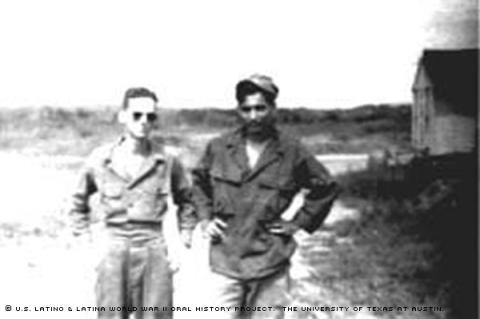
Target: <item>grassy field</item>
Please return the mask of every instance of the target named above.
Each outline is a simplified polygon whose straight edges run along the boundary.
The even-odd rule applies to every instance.
[[[455,303],[454,278],[444,271],[445,255],[439,235],[445,230],[445,223],[431,230],[432,212],[421,212],[412,202],[413,197],[394,190],[379,194],[374,172],[366,171],[337,176],[344,190],[328,224],[312,236],[299,235],[299,248],[294,260],[293,302],[297,305],[312,306],[337,306],[394,307],[394,311],[377,311],[325,313],[312,311],[290,314],[290,318],[461,318],[451,308]],[[0,110],[0,146],[5,164],[2,169],[3,182],[0,186],[9,196],[4,214],[0,220],[0,252],[12,261],[0,278],[7,288],[0,290],[1,299],[32,303],[93,303],[90,286],[93,274],[87,269],[91,262],[82,262],[82,255],[92,248],[90,241],[82,253],[72,254],[72,247],[68,240],[65,216],[61,212],[61,208],[83,159],[95,146],[115,138],[121,131],[112,108],[64,110],[46,107],[39,109]],[[316,111],[304,109],[286,110],[279,113],[279,124],[283,129],[300,136],[309,149],[316,154],[335,153],[368,153],[386,150],[397,151],[409,151],[410,113],[409,106],[367,106],[350,110]],[[163,110],[155,137],[180,151],[181,158],[189,168],[195,163],[208,140],[233,125],[236,120],[233,112],[222,110]],[[431,306],[441,307],[443,311],[412,311],[410,307]],[[50,292],[42,295],[42,290],[53,277],[55,282]],[[90,318],[93,314],[77,314],[77,318]],[[408,307],[409,311],[398,311],[396,307]],[[55,260],[45,259],[45,253]],[[72,295],[72,287],[77,287]]]

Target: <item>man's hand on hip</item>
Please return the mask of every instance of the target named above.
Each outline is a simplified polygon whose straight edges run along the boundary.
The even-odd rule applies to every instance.
[[[292,222],[290,221],[280,220],[268,224],[267,228],[270,232],[274,234],[281,235],[291,236],[295,234],[300,228],[299,226]]]
[[[209,221],[205,221],[204,225],[202,225],[203,230],[205,235],[213,240],[222,240],[224,236],[224,229],[228,226],[225,222],[218,218],[215,218]]]

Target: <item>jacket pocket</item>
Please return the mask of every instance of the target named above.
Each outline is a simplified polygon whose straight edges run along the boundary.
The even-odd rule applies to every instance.
[[[137,194],[139,195],[138,200],[142,202],[146,207],[150,206],[150,210],[156,211],[163,210],[167,208],[168,201],[168,197],[170,194],[167,189],[163,186],[159,186],[151,189],[143,189],[139,190]]]
[[[270,221],[273,219],[277,218],[287,209],[298,190],[293,181],[286,180],[281,178],[277,180],[269,179],[264,179],[258,182],[258,188],[264,202],[264,215],[259,219]]]
[[[235,205],[234,201],[239,200],[232,197],[236,193],[242,182],[240,174],[237,175],[233,172],[226,172],[222,170],[218,167],[213,167],[210,174],[212,180],[213,194],[213,205],[212,210],[213,214],[221,218],[227,219],[233,215],[235,215]]]
[[[233,206],[231,205],[225,197],[216,197],[213,202],[213,214],[220,217],[221,218],[228,218],[233,215],[235,215]]]
[[[241,176],[240,174],[236,174],[233,172],[225,172],[216,167],[214,167],[210,172],[211,179],[215,182],[225,183],[233,185],[237,185],[241,184],[242,180]]]
[[[292,180],[279,177],[279,178],[275,179],[273,177],[269,178],[266,178],[259,181],[258,184],[260,188],[269,189],[273,189],[281,191],[294,191],[295,189],[295,185],[293,181]]]
[[[164,186],[158,186],[151,189],[141,189],[140,191],[146,195],[158,198],[159,197],[163,197],[169,195],[169,193],[168,189]]]
[[[133,192],[129,198],[129,201],[132,205],[129,211],[129,217],[141,220],[156,221],[160,221],[167,210],[169,206],[168,204],[169,200],[169,194],[164,188],[160,187],[159,188],[145,189],[138,189]]]
[[[113,199],[119,199],[122,197],[124,190],[124,189],[123,185],[116,183],[106,183],[104,186],[103,195],[106,197]]]

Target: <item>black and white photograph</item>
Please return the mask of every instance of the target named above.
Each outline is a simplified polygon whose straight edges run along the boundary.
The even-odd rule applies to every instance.
[[[477,0],[231,0],[180,0],[174,1],[134,0],[19,0],[0,2],[0,318],[147,319],[472,319],[479,318],[478,268],[478,135],[479,9]]]

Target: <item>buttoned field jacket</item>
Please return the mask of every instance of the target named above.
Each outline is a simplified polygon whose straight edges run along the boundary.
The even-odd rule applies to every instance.
[[[191,187],[185,171],[179,160],[175,157],[166,153],[161,145],[150,143],[151,151],[141,172],[133,178],[128,178],[118,173],[112,166],[112,155],[114,150],[124,140],[122,138],[115,142],[98,148],[93,151],[80,175],[80,179],[73,195],[69,211],[73,224],[74,229],[78,232],[84,231],[89,225],[91,209],[89,199],[93,194],[98,193],[98,214],[108,226],[121,226],[129,224],[144,225],[160,225],[168,208],[169,195],[173,197],[173,201],[178,207],[179,229],[190,229],[194,227],[195,221],[193,206],[191,202]]]
[[[227,225],[224,238],[217,242],[213,241],[210,250],[210,263],[213,271],[235,278],[244,279],[260,278],[284,269],[295,249],[296,244],[292,236],[273,234],[268,229],[268,224],[279,220],[282,214],[290,205],[295,195],[302,189],[307,190],[303,205],[296,214],[292,222],[310,233],[316,230],[326,217],[338,192],[338,186],[332,179],[327,171],[298,141],[276,131],[267,145],[254,168],[249,169],[245,146],[245,140],[242,136],[241,131],[237,130],[212,140],[207,146],[204,154],[197,167],[192,171],[194,201],[198,215],[201,220],[209,220],[216,217],[222,219]]]

